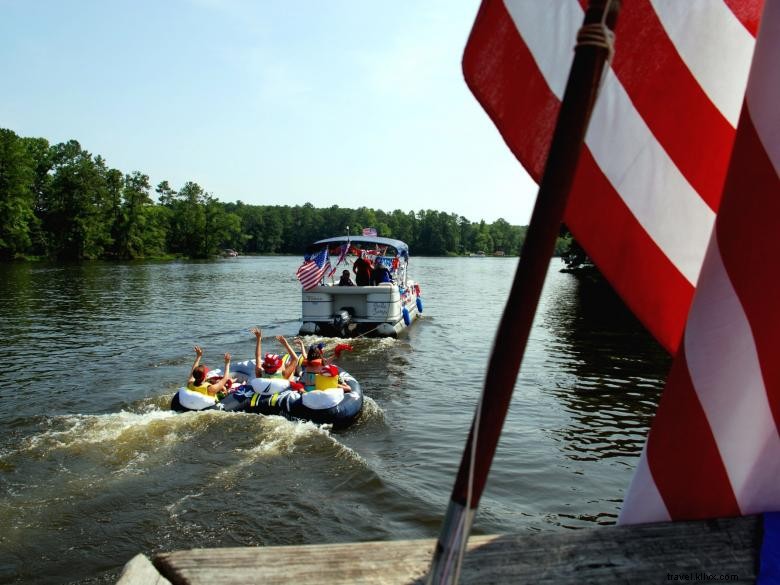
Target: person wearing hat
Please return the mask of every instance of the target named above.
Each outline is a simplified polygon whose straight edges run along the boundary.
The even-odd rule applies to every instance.
[[[296,368],[298,361],[298,357],[286,341],[282,336],[277,336],[276,339],[285,346],[289,353],[289,358],[286,362],[282,357],[277,354],[267,352],[261,360],[262,352],[262,331],[257,327],[250,329],[256,338],[255,359],[255,375],[259,378],[273,378],[290,379]]]
[[[187,389],[213,398],[217,401],[217,394],[225,391],[231,381],[229,373],[231,356],[228,352],[224,354],[224,360],[225,370],[223,375],[218,380],[214,380],[214,376],[209,376],[209,369],[204,365],[200,365],[200,361],[202,357],[202,350],[200,346],[194,345],[196,358],[191,369],[191,373],[187,383]]]

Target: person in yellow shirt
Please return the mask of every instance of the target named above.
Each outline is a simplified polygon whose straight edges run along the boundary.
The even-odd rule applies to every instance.
[[[351,392],[351,387],[340,379],[338,368],[334,365],[328,364],[323,352],[323,344],[312,344],[306,354],[303,370],[301,378],[301,382],[304,386],[303,390],[298,391],[302,393],[317,390],[325,390],[341,388],[346,392]]]
[[[187,385],[187,389],[196,392],[212,397],[217,401],[217,394],[225,391],[230,379],[230,364],[231,356],[228,352],[224,354],[224,372],[221,379],[213,383],[209,383],[208,378],[209,369],[204,365],[199,364],[203,353],[200,346],[194,345],[196,358],[191,369],[191,373]]]

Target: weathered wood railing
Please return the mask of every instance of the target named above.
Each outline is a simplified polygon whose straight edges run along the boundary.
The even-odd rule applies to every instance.
[[[550,533],[532,533],[471,537],[463,565],[461,584],[587,584],[707,582],[755,583],[762,533],[761,516],[750,517],[628,526],[615,526]],[[436,540],[417,540],[318,545],[247,548],[198,549],[157,554],[150,561],[140,554],[127,564],[117,585],[157,584],[189,585],[286,584],[323,585],[350,584],[385,585],[415,585],[425,583]]]

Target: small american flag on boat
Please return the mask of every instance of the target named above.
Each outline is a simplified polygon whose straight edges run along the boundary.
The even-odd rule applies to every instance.
[[[303,286],[304,290],[309,290],[317,286],[320,282],[323,276],[330,268],[330,263],[327,248],[324,248],[312,257],[305,259],[304,263],[297,269],[296,276]]]

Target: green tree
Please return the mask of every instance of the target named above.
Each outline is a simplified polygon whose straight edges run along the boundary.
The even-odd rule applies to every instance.
[[[494,251],[502,251],[507,254],[512,255],[519,254],[519,250],[521,241],[521,233],[519,229],[511,225],[502,218],[500,218],[490,225],[489,231],[493,241]]]
[[[159,184],[158,191],[161,200],[170,211],[170,222],[168,234],[168,249],[172,252],[195,258],[205,257],[208,246],[208,235],[206,231],[206,193],[197,183],[188,182],[176,193],[169,188],[161,194]]]
[[[307,202],[302,206],[294,206],[292,209],[292,221],[285,236],[285,245],[284,252],[299,252],[305,248],[310,242],[326,237],[331,234],[324,235],[331,226],[323,226],[317,212],[312,204]]]
[[[461,247],[460,232],[460,227],[458,223],[458,216],[454,214],[447,214],[439,211],[438,215],[439,229],[444,239],[444,254],[456,254]]]
[[[158,195],[158,199],[160,204],[165,205],[171,205],[175,200],[177,193],[169,184],[168,180],[162,180],[157,186],[155,190]]]
[[[204,237],[202,242],[203,246],[200,252],[200,257],[209,257],[218,253],[222,249],[241,249],[245,240],[242,230],[240,217],[235,213],[227,213],[225,205],[206,192],[204,196],[205,216],[205,226]]]
[[[100,158],[93,160],[89,152],[83,150],[77,141],[73,140],[52,147],[53,176],[42,202],[41,211],[44,227],[49,233],[49,252],[58,259],[72,260],[99,258],[111,243],[112,213],[114,207],[107,169]]]
[[[250,253],[260,253],[262,250],[263,231],[262,233],[263,209],[259,206],[241,204],[236,208],[235,212],[239,217],[241,222],[242,230],[246,237],[242,251]]]
[[[43,138],[20,138],[8,129],[0,132],[0,208],[4,222],[0,227],[0,259],[32,251],[35,255],[45,253],[65,260],[105,257],[128,258],[171,253],[194,257],[209,257],[225,247],[256,253],[299,253],[312,241],[347,232],[358,236],[364,227],[375,227],[381,236],[400,239],[408,243],[415,254],[444,255],[473,251],[518,253],[527,229],[499,219],[491,224],[471,222],[464,217],[433,210],[387,212],[362,206],[356,209],[333,206],[319,210],[310,203],[295,207],[222,203],[196,183],[188,181],[178,192],[165,180],[156,186],[157,203],[152,200],[148,177],[139,171],[126,175],[110,167],[100,155],[93,157],[74,140],[52,146]],[[575,263],[585,256],[566,235],[557,248]]]
[[[116,248],[118,256],[122,258],[132,259],[144,256],[149,252],[158,254],[162,251],[159,239],[159,226],[153,226],[151,221],[153,202],[150,195],[150,185],[148,176],[137,171],[125,176],[122,191],[121,209],[116,236]],[[151,235],[155,230],[158,234],[156,238]]]
[[[474,251],[476,249],[474,243],[476,231],[474,226],[468,219],[461,215],[458,220],[458,226],[460,233],[460,239],[461,245],[459,250],[456,250],[460,253],[466,253]]]
[[[53,149],[46,139],[25,137],[21,139],[33,162],[34,173],[33,190],[35,220],[32,226],[31,236],[32,242],[31,252],[36,255],[46,255],[50,249],[48,232],[43,229],[42,218],[46,198],[52,182]]]
[[[34,210],[35,200],[34,190],[35,174],[34,161],[21,139],[12,130],[0,129],[0,218],[0,258],[7,259],[26,252],[31,247],[32,241],[31,237],[36,221]]]
[[[410,244],[416,239],[415,231],[416,220],[413,212],[407,213],[397,209],[389,215],[388,221],[393,237],[397,238]]]
[[[491,236],[489,227],[483,219],[475,228],[473,243],[474,249],[476,251],[481,251],[487,253],[492,253],[494,249],[492,236]]]
[[[569,270],[576,270],[585,268],[590,269],[595,267],[586,252],[574,238],[566,225],[562,224],[556,244],[554,255],[561,257]]]
[[[353,220],[353,227],[355,231],[354,234],[361,234],[363,228],[372,227],[377,228],[377,216],[375,210],[365,207],[359,207],[356,211]]]
[[[167,253],[166,243],[168,230],[170,225],[170,219],[171,211],[166,207],[153,204],[144,208],[143,218],[145,219],[142,234],[143,244],[142,242],[143,255],[146,257],[158,257]]]
[[[263,246],[261,251],[267,253],[279,253],[284,251],[285,234],[287,227],[291,222],[291,218],[285,212],[287,208],[279,206],[265,208],[262,225],[262,242]]]
[[[103,236],[103,255],[117,257],[119,253],[117,246],[117,240],[119,236],[123,220],[122,213],[122,194],[124,186],[124,177],[120,170],[108,168],[102,156],[96,156],[94,161],[99,175],[95,203],[100,219],[100,223],[104,226],[105,232]]]

